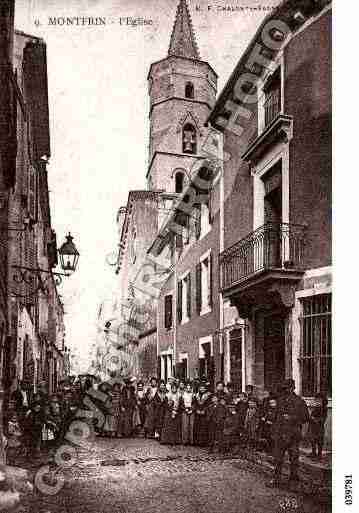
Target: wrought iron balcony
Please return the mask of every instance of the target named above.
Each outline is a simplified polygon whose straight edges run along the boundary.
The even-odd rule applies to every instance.
[[[256,230],[223,252],[220,256],[221,289],[225,291],[237,285],[242,284],[251,278],[266,271],[280,271],[289,273],[303,269],[303,264],[305,226],[283,223],[267,223]]]

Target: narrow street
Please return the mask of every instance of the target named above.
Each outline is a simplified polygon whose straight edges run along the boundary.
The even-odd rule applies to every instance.
[[[321,500],[318,494],[294,493],[284,489],[271,489],[264,486],[269,476],[263,469],[242,459],[209,454],[207,450],[190,447],[171,447],[159,445],[156,441],[139,438],[135,439],[117,440],[97,438],[88,445],[88,450],[81,450],[76,464],[66,471],[66,484],[56,496],[45,496],[37,492],[23,507],[23,512],[50,513],[165,513],[169,512],[174,513],[278,513],[282,511],[304,513],[325,513],[330,511],[330,506]]]

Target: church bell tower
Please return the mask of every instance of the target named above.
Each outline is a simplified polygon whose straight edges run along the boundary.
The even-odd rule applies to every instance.
[[[180,0],[178,5],[168,51],[167,57],[151,65],[148,77],[148,81],[150,101],[150,125],[149,158],[147,174],[148,190],[163,190],[167,192],[181,192],[191,173],[191,169],[201,157],[201,147],[204,142],[207,131],[204,124],[215,103],[217,88],[217,75],[208,62],[201,60],[188,7],[186,0]]]

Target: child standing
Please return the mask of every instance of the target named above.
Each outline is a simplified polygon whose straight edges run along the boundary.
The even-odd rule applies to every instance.
[[[270,397],[266,409],[262,418],[262,436],[265,442],[265,449],[268,453],[272,453],[274,443],[273,442],[273,428],[276,420],[277,412],[277,403],[276,398]]]
[[[227,414],[226,400],[223,393],[216,393],[212,398],[212,403],[209,409],[208,417],[209,423],[209,433],[210,451],[213,452],[217,447],[221,452],[223,449],[224,433],[224,429],[225,421]]]
[[[23,435],[20,425],[18,415],[14,412],[10,417],[7,428],[7,456],[9,459],[9,463],[14,464],[17,456],[21,454],[23,447],[22,439]]]
[[[41,450],[42,442],[42,433],[44,422],[44,414],[43,407],[41,402],[36,402],[32,404],[31,408],[28,412],[25,419],[25,428],[28,453],[29,456],[34,455],[39,455]]]
[[[257,400],[254,395],[254,391],[253,386],[249,385],[245,388],[248,390],[248,405],[245,422],[245,428],[247,445],[249,449],[254,450],[256,447],[257,439],[258,417],[258,404]]]
[[[309,426],[309,436],[311,443],[312,448],[312,452],[310,456],[313,459],[320,459],[322,455],[322,451],[324,439],[325,423],[327,416],[327,405],[328,401],[325,394],[316,394],[314,406],[310,415]]]

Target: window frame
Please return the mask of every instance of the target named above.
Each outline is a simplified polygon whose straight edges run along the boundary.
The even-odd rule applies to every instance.
[[[191,274],[190,269],[180,276],[178,283],[180,282],[182,283],[181,288],[182,288],[181,295],[181,303],[180,307],[181,313],[181,317],[179,320],[179,324],[183,325],[189,322],[192,313],[191,298]],[[178,284],[177,289],[178,291]]]
[[[170,330],[173,328],[173,294],[172,292],[167,294],[164,297],[164,325],[165,329]],[[169,316],[166,309],[169,304],[172,304],[171,305],[171,312]],[[168,321],[168,317],[170,317],[170,323],[166,322]],[[169,303],[168,298],[172,298],[170,300],[171,302]]]
[[[298,362],[299,366],[301,389],[301,394],[305,397],[312,398],[315,394],[324,390],[330,398],[332,391],[332,296],[331,291],[322,291],[315,294],[307,295],[298,297],[300,305],[300,314],[299,318],[300,326],[300,341]],[[312,371],[313,375],[312,382],[308,383],[306,381],[304,366],[306,362],[313,362],[312,367]],[[328,306],[328,310],[319,311],[321,306],[314,302],[324,300],[324,296],[328,296],[326,303]],[[322,389],[322,383],[330,373],[327,390]],[[322,353],[323,345],[323,333],[326,332],[326,345],[327,352]],[[305,311],[305,303],[308,302],[309,313]],[[320,334],[318,337],[318,324],[320,330]],[[323,372],[323,362],[325,370]]]
[[[203,254],[200,258],[199,263],[201,267],[200,275],[201,283],[200,288],[201,294],[198,300],[198,306],[200,302],[199,316],[202,316],[212,312],[213,300],[213,259],[212,252],[211,248]],[[207,299],[204,303],[204,271],[205,266],[207,269],[207,278],[206,276],[207,291],[206,295]],[[207,265],[204,263],[207,262]]]
[[[183,171],[179,170],[177,171],[176,171],[174,176],[175,182],[175,193],[180,194],[182,194],[184,190],[185,182],[185,174]],[[177,190],[177,177],[180,175],[182,179],[181,190]]]
[[[185,85],[185,98],[188,99],[194,99],[194,86],[193,82],[189,81],[187,81]],[[189,88],[190,92],[188,95],[188,88]]]

